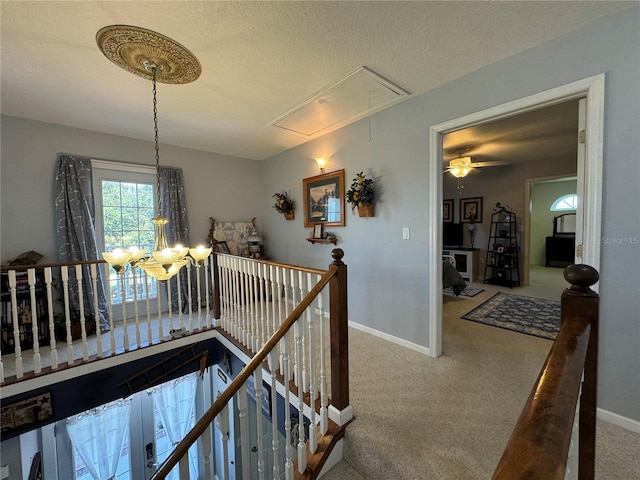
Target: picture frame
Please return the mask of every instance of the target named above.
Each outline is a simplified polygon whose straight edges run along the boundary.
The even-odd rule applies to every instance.
[[[460,219],[461,223],[482,223],[482,197],[475,197],[473,198],[468,198],[460,199]]]
[[[447,199],[443,201],[443,223],[453,223],[454,219],[454,199]]]
[[[323,237],[323,224],[316,224],[314,225],[313,234],[313,238],[316,239],[322,239]]]
[[[318,224],[323,224],[327,226],[345,226],[345,185],[344,181],[345,171],[343,169],[336,171],[303,179],[303,201],[304,227],[312,227]]]
[[[213,252],[218,253],[230,254],[230,251],[228,245],[226,241],[219,241],[213,244]]]

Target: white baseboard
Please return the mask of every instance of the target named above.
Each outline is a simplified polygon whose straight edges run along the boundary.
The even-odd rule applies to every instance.
[[[429,348],[391,335],[357,323],[348,320],[348,325],[353,328],[375,336],[396,344],[430,356],[430,352]]]
[[[640,434],[640,422],[614,413],[609,411],[598,408],[597,411],[597,418],[606,422],[620,427],[635,433]]]

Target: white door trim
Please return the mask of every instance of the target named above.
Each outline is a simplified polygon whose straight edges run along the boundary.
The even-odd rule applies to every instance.
[[[431,356],[440,357],[442,350],[442,267],[441,261],[442,241],[442,137],[445,133],[474,125],[515,115],[568,100],[583,97],[587,98],[586,150],[585,167],[583,176],[584,188],[583,263],[590,265],[599,270],[600,264],[601,212],[604,112],[604,95],[605,77],[604,73],[471,114],[430,127],[428,199],[429,234],[427,239],[428,257],[428,277],[429,291],[427,297],[429,340],[429,351]]]

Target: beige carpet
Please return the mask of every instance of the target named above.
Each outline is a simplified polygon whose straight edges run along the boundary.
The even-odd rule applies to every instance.
[[[458,319],[462,315],[494,294],[497,288],[486,285],[486,291],[473,298],[459,297],[447,300],[444,306],[443,345],[444,355],[437,360],[350,328],[350,397],[356,419],[347,429],[344,460],[322,478],[329,480],[391,479],[396,480],[474,480],[491,478],[506,443],[550,346],[551,341]],[[597,480],[640,480],[640,435],[598,421]],[[528,287],[512,292],[526,295]],[[373,374],[378,381],[370,381]]]

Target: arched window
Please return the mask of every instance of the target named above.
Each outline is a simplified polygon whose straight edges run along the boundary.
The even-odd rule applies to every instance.
[[[563,211],[576,210],[578,202],[576,194],[568,194],[562,196],[555,200],[549,210],[553,212],[556,211]]]

